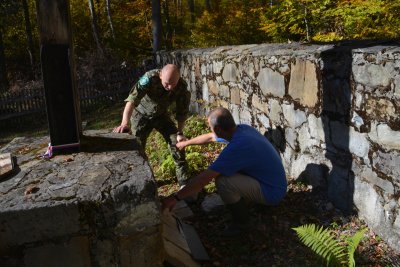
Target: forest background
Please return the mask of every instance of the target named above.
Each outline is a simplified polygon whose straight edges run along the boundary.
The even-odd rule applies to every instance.
[[[79,62],[92,57],[112,59],[118,62],[135,66],[145,58],[151,57],[153,52],[162,49],[170,49],[231,45],[297,41],[304,42],[327,42],[356,39],[395,39],[400,37],[400,0],[185,0],[70,0],[74,52]],[[35,0],[0,0],[0,91],[8,91],[15,82],[40,79],[40,48],[37,25]]]

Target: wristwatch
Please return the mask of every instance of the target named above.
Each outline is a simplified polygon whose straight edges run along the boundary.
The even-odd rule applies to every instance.
[[[177,192],[173,193],[172,195],[178,202],[182,200],[178,197]]]

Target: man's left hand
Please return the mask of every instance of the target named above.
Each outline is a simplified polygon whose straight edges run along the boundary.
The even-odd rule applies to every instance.
[[[163,212],[167,211],[171,211],[175,205],[176,205],[177,201],[173,196],[169,196],[161,200],[162,206],[162,210]]]

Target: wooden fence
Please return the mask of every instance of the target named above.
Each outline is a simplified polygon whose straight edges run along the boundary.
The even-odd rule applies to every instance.
[[[81,110],[84,111],[101,104],[113,103],[126,97],[133,84],[145,71],[141,69],[129,70],[125,69],[108,73],[105,75],[89,80],[78,80],[77,85],[81,103]],[[25,89],[17,92],[7,92],[0,95],[0,125],[1,129],[10,126],[14,126],[23,123],[27,120],[31,121],[45,118],[46,110],[44,90],[43,86],[38,86],[34,88]]]

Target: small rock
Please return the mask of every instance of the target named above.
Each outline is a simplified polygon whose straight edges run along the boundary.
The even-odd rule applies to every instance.
[[[211,194],[206,196],[201,204],[202,209],[206,212],[210,212],[217,209],[222,208],[224,205],[224,203],[219,195],[215,193]]]

